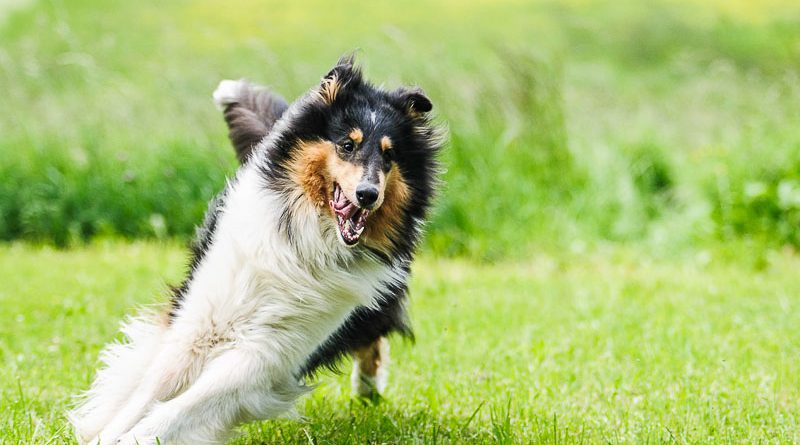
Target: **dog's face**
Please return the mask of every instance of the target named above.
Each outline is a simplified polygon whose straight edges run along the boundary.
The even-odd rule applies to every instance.
[[[388,134],[390,129],[368,124],[360,119],[341,119],[332,129],[332,136],[335,154],[329,157],[328,169],[332,183],[332,194],[329,200],[329,205],[337,224],[340,240],[347,246],[356,244],[365,228],[370,212],[379,210],[385,198],[388,175],[396,183],[402,181],[400,173],[393,172],[394,154],[391,138]],[[391,196],[394,201],[401,198],[397,196]],[[377,115],[376,111],[367,112]]]
[[[432,109],[431,103],[421,90],[401,88],[390,93],[377,89],[362,80],[360,72],[349,63],[340,63],[324,79],[314,94],[314,101],[304,113],[303,135],[299,138],[292,157],[293,180],[304,189],[304,194],[330,218],[336,227],[339,240],[349,248],[360,243],[388,252],[394,239],[404,232],[403,225],[411,223],[405,215],[411,205],[419,205],[419,198],[414,199],[415,187],[408,182],[420,174],[431,175],[426,169],[433,168],[432,151],[420,138],[426,136],[419,126],[429,122],[422,116]],[[424,149],[432,152],[424,155]]]

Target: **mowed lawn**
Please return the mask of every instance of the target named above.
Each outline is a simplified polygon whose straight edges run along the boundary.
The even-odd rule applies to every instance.
[[[391,382],[385,401],[374,407],[350,399],[347,375],[322,374],[317,391],[298,403],[299,419],[262,422],[248,427],[236,444],[306,443],[310,444],[371,443],[789,443],[800,441],[800,315],[798,304],[800,259],[794,254],[774,252],[756,260],[721,249],[661,260],[629,248],[603,246],[567,252],[541,252],[513,263],[483,264],[423,257],[416,263],[412,288],[412,308],[417,344],[393,340]],[[102,345],[115,338],[119,321],[139,306],[164,301],[167,285],[180,279],[186,256],[178,244],[107,242],[65,251],[19,244],[0,246],[0,442],[10,444],[74,443],[63,416],[72,395],[88,386]]]

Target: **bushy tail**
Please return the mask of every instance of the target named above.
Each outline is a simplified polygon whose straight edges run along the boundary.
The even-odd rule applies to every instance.
[[[222,80],[213,94],[213,98],[218,107],[224,111],[224,117],[229,129],[229,136],[241,164],[245,162],[254,146],[260,142],[268,133],[274,124],[288,108],[288,104],[283,98],[264,87],[251,84],[243,80]]]
[[[97,435],[113,418],[137,388],[147,367],[159,349],[161,339],[166,329],[166,324],[158,322],[156,316],[149,316],[129,320],[123,325],[122,330],[126,337],[124,343],[115,343],[108,346],[101,352],[100,356],[103,366],[98,372],[89,390],[82,395],[75,409],[68,413],[69,420],[80,443],[86,443]]]

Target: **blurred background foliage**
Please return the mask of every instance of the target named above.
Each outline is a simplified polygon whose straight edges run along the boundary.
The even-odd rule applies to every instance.
[[[221,116],[209,98],[219,79],[246,77],[294,99],[316,83],[342,53],[358,48],[368,76],[381,85],[419,84],[431,95],[439,121],[449,129],[450,142],[444,156],[447,183],[430,224],[426,248],[433,253],[487,259],[525,255],[537,246],[577,249],[599,242],[635,242],[665,253],[711,243],[744,240],[757,248],[800,247],[800,4],[793,0],[549,1],[324,2],[317,0],[286,2],[255,0],[201,1],[44,0],[0,11],[0,240],[25,239],[67,246],[96,237],[190,237],[208,202],[237,168]]]

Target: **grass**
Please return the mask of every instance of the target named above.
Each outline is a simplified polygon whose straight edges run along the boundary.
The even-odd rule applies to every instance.
[[[532,247],[604,240],[643,242],[664,250],[723,240],[754,239],[769,247],[800,244],[795,228],[800,216],[800,75],[800,7],[792,0],[762,2],[681,0],[676,2],[591,1],[406,2],[400,11],[385,3],[303,1],[291,2],[231,0],[223,7],[212,1],[155,1],[41,0],[9,10],[0,28],[0,87],[9,106],[0,108],[0,240],[28,239],[70,246],[98,236],[151,237],[188,236],[210,198],[235,168],[221,117],[208,98],[219,79],[245,77],[271,85],[291,99],[312,86],[340,54],[359,47],[369,77],[390,87],[411,82],[424,86],[452,137],[445,157],[447,186],[432,221],[427,250],[439,254],[487,259],[526,255]]]
[[[587,251],[542,251],[523,261],[480,265],[464,260],[439,260],[424,256],[415,266],[412,313],[418,341],[416,345],[393,341],[391,384],[383,403],[367,407],[349,398],[346,375],[323,374],[318,389],[299,403],[300,420],[268,421],[247,426],[236,444],[297,443],[544,443],[548,444],[637,443],[794,443],[800,440],[800,361],[799,312],[796,307],[800,284],[796,278],[800,258],[785,251],[775,251],[756,262],[744,258],[736,245],[704,251],[695,255],[660,259],[636,250],[598,246]],[[118,321],[139,305],[163,301],[167,284],[180,278],[185,258],[182,250],[174,244],[104,242],[68,251],[18,244],[0,247],[0,436],[3,443],[73,443],[63,417],[71,395],[86,387],[96,365],[99,347],[117,336]]]

